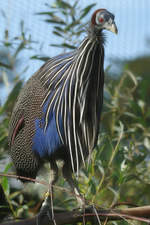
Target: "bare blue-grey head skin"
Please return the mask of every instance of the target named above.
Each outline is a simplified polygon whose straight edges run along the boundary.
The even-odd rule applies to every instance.
[[[15,105],[10,122],[9,137],[9,142],[11,151],[11,155],[18,175],[35,178],[41,166],[45,160],[50,161],[51,169],[55,171],[55,177],[51,184],[55,183],[58,177],[58,168],[56,162],[58,160],[63,160],[64,164],[62,169],[64,178],[66,178],[74,192],[78,195],[78,199],[82,204],[82,197],[74,183],[72,177],[72,173],[76,172],[78,174],[81,163],[85,164],[85,159],[89,156],[96,145],[98,137],[103,100],[104,70],[104,41],[103,30],[108,30],[117,34],[117,27],[114,20],[114,15],[105,9],[98,9],[92,15],[88,34],[78,47],[73,51],[56,56],[47,61],[28,81],[22,90]]]
[[[116,34],[118,33],[118,30],[114,20],[115,18],[115,16],[111,13],[105,9],[99,9],[95,11],[92,16],[91,21],[91,29],[95,34],[100,35],[101,31],[103,30],[107,30],[112,32]]]

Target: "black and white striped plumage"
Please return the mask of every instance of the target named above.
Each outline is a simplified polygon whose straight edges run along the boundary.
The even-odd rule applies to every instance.
[[[81,159],[84,164],[86,156],[93,150],[97,138],[100,119],[100,115],[103,99],[103,93],[104,73],[103,69],[104,51],[103,46],[100,44],[98,39],[93,41],[93,40],[86,37],[77,50],[69,54],[60,56],[53,59],[48,62],[38,75],[43,85],[46,89],[45,97],[41,105],[42,108],[47,101],[44,117],[44,123],[42,128],[46,133],[48,127],[51,126],[51,117],[53,111],[56,116],[52,119],[56,121],[57,131],[61,140],[60,145],[66,147],[66,153],[70,155],[70,161],[73,172],[78,171]],[[53,151],[49,150],[48,154],[50,155]]]
[[[82,42],[76,50],[65,54],[59,55],[51,59],[42,66],[37,73],[31,77],[21,92],[15,105],[10,124],[10,130],[9,139],[11,150],[11,154],[18,174],[30,177],[35,177],[44,159],[50,161],[52,167],[57,171],[56,160],[61,159],[64,161],[63,174],[69,180],[73,171],[78,173],[81,162],[85,163],[86,156],[90,155],[97,141],[100,121],[100,117],[103,101],[104,70],[103,66],[104,62],[104,38],[102,33],[103,29],[111,30],[112,32],[117,33],[117,29],[114,20],[114,15],[104,9],[100,9],[95,11],[92,17],[87,37]]]

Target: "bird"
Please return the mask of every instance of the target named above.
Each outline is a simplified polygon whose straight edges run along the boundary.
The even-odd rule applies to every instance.
[[[88,27],[86,36],[76,49],[72,51],[55,56],[47,61],[27,82],[24,86],[19,95],[13,110],[10,121],[9,132],[9,140],[10,152],[16,171],[17,175],[32,178],[36,178],[38,172],[41,167],[46,161],[50,163],[51,170],[54,174],[51,184],[53,187],[58,178],[58,169],[57,160],[63,160],[62,172],[63,176],[68,182],[73,192],[77,195],[77,199],[82,205],[83,201],[82,196],[72,176],[74,173],[78,174],[81,164],[85,164],[85,160],[91,156],[92,151],[96,145],[98,137],[100,125],[100,121],[103,103],[104,75],[104,52],[105,36],[103,31],[107,30],[117,34],[118,30],[115,21],[115,16],[106,9],[96,9],[92,15]]]

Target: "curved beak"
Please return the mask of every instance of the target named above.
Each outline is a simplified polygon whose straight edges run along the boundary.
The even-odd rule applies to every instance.
[[[114,32],[112,33],[118,34],[118,30],[116,25],[115,22],[113,22],[110,28],[110,31]]]
[[[118,30],[116,25],[114,21],[110,24],[109,24],[104,28],[116,34],[118,33]]]

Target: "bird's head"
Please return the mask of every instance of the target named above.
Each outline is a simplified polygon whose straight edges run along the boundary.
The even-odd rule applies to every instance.
[[[99,9],[95,11],[92,16],[91,21],[92,28],[98,32],[102,31],[104,29],[108,30],[116,34],[118,33],[118,30],[114,20],[115,16],[111,13],[105,9]]]

